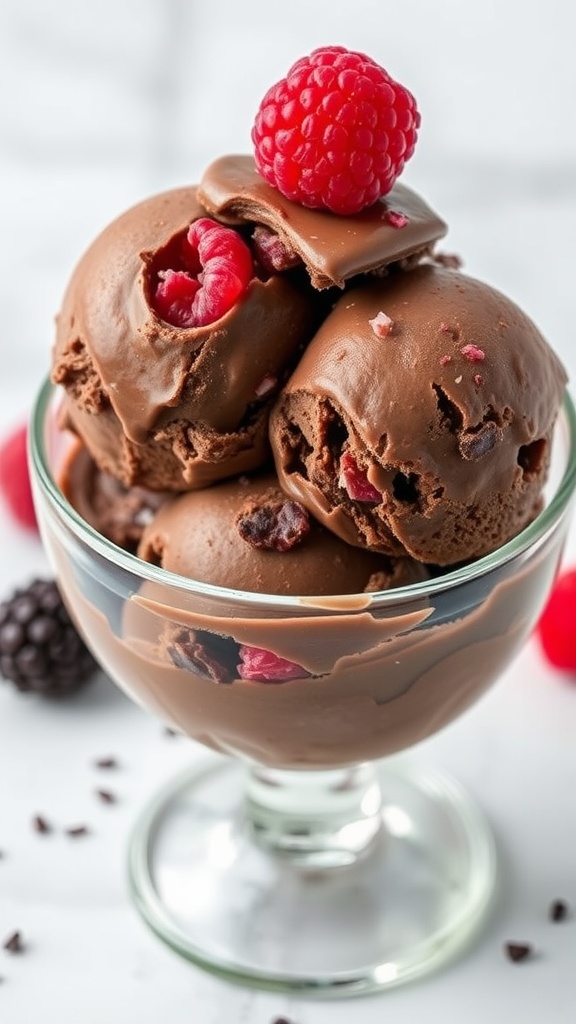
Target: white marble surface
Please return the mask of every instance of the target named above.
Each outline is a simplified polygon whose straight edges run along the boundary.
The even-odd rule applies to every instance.
[[[195,179],[207,161],[224,151],[247,150],[252,115],[264,90],[297,57],[319,44],[337,42],[370,52],[415,91],[424,115],[418,151],[403,180],[422,191],[452,225],[447,247],[464,255],[467,270],[503,289],[523,305],[549,337],[576,381],[574,255],[576,220],[576,144],[572,99],[576,91],[573,6],[564,0],[473,0],[395,0],[267,3],[263,0],[192,2],[184,0],[102,0],[90,6],[63,0],[2,0],[0,54],[1,253],[0,426],[2,434],[25,417],[48,364],[53,320],[69,270],[94,233],[126,206],[153,191]],[[454,772],[478,797],[495,829],[500,855],[500,893],[494,910],[479,940],[461,960],[418,985],[358,1001],[315,1003],[242,990],[213,979],[181,960],[151,935],[130,906],[125,877],[125,848],[130,825],[151,790],[198,753],[187,741],[166,737],[161,726],[125,700],[105,679],[65,705],[45,705],[0,688],[0,940],[18,927],[27,946],[19,957],[0,950],[0,1021],[4,1024],[155,1024],[163,1018],[174,1024],[265,1024],[281,1014],[300,1024],[393,1020],[397,1024],[451,1020],[572,1024],[576,1016],[576,916],[561,925],[548,923],[547,905],[558,896],[576,903],[576,686],[551,671],[532,640],[496,688],[461,720],[414,753]],[[16,527],[0,504],[0,562],[3,593],[47,568],[39,540]],[[511,938],[533,942],[539,955],[519,966],[502,956],[502,942]],[[50,818],[55,832],[42,837],[30,828],[35,812]],[[116,754],[120,767],[106,775],[92,763],[103,754]],[[93,795],[97,786],[115,790],[119,803],[106,807]],[[62,830],[76,822],[90,825],[90,835],[72,841]],[[565,561],[576,562],[576,532],[572,528]]]

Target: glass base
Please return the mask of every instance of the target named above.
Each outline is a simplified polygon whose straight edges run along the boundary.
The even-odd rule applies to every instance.
[[[357,995],[403,984],[439,967],[460,952],[485,916],[495,881],[495,852],[491,834],[479,810],[457,783],[441,773],[385,762],[377,766],[382,795],[381,828],[351,864],[325,867],[303,862],[257,842],[246,812],[246,769],[238,763],[219,759],[217,763],[188,772],[169,783],[146,807],[133,832],[129,852],[130,881],[138,909],[152,930],[177,952],[202,967],[231,980],[261,988],[313,996]]]

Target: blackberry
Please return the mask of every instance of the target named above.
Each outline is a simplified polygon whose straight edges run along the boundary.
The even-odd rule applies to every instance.
[[[75,690],[89,680],[99,667],[78,633],[64,605],[56,581],[36,578],[25,588],[16,589],[9,598],[0,603],[0,674],[13,683],[18,690],[35,692],[47,697],[63,696]]]

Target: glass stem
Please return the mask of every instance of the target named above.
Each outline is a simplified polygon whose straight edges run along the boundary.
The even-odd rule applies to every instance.
[[[371,764],[362,764],[343,769],[306,771],[279,770],[263,767],[249,768],[245,809],[247,822],[257,843],[270,852],[311,868],[344,866],[355,862],[369,846],[381,829],[381,795],[376,768]]]

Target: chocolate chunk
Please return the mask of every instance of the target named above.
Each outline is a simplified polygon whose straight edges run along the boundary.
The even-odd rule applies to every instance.
[[[216,683],[231,683],[238,675],[236,668],[238,661],[238,645],[230,638],[200,630],[179,629],[175,636],[168,641],[167,650],[175,667],[190,671],[203,678]]]
[[[463,458],[470,461],[476,461],[482,458],[489,453],[502,438],[502,430],[492,421],[488,421],[482,425],[479,429],[473,432],[468,431],[460,435],[458,447]]]
[[[279,492],[268,492],[259,498],[249,500],[245,503],[236,517],[235,524],[242,539],[256,549],[272,550],[286,552],[301,543],[310,531],[310,520],[307,510],[298,502],[288,498]]]
[[[520,962],[528,958],[532,955],[533,949],[532,945],[528,943],[510,942],[506,942],[504,947],[507,957],[514,962]]]

